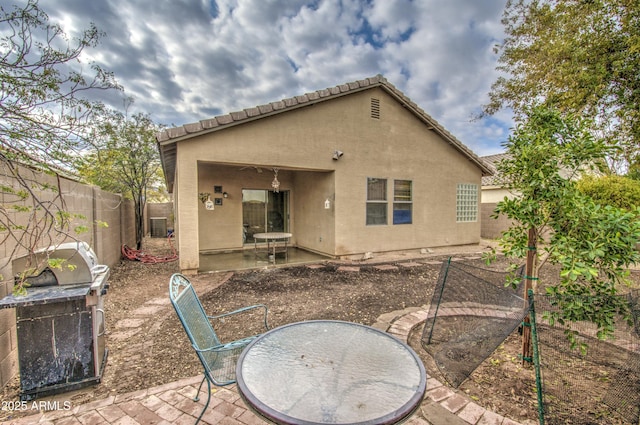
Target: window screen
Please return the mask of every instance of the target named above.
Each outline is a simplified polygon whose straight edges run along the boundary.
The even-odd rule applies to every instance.
[[[367,194],[366,217],[366,225],[387,225],[387,180],[378,178],[367,178]]]

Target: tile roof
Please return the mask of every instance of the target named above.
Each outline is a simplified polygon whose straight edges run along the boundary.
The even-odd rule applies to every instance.
[[[484,175],[482,178],[482,186],[499,186],[504,187],[506,185],[502,176],[497,169],[498,163],[504,159],[510,158],[510,154],[504,153],[480,157],[493,172],[493,175]],[[566,179],[577,179],[586,174],[597,175],[602,174],[587,166],[581,167],[580,171],[576,172],[566,167],[559,165],[559,172],[560,176]]]
[[[197,136],[220,130],[291,110],[361,91],[376,87],[380,87],[427,124],[429,129],[437,133],[481,169],[484,176],[491,175],[494,171],[484,163],[478,156],[399,90],[379,74],[373,77],[351,82],[258,106],[203,120],[164,130],[157,135],[157,140],[167,183],[172,186],[175,167],[175,143]]]
[[[509,155],[505,153],[490,155],[481,157],[481,160],[483,160],[489,168],[493,171],[493,175],[484,175],[482,178],[482,186],[502,186],[503,183],[501,175],[497,172],[497,164],[504,159],[509,157]]]

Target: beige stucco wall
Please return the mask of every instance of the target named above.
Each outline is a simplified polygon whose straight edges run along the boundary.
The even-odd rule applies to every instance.
[[[216,198],[222,198],[222,204],[213,210],[207,210],[202,202],[198,202],[198,212],[200,251],[209,251],[233,249],[241,249],[243,245],[242,232],[243,227],[242,204],[242,189],[269,189],[275,174],[269,169],[261,169],[260,173],[252,167],[233,167],[208,163],[198,163],[199,170],[198,193],[209,193],[212,201]],[[293,186],[292,179],[293,173],[286,170],[278,171],[278,176],[281,191],[291,191]],[[222,186],[222,190],[228,194],[228,198],[223,198],[221,194],[214,193],[214,186]],[[292,213],[289,221],[292,228],[296,216]]]
[[[502,233],[508,229],[513,222],[503,215],[496,218],[493,217],[495,209],[498,203],[506,197],[510,199],[513,195],[508,190],[498,186],[486,186],[482,188],[481,205],[481,237],[487,239],[495,239],[501,237]]]
[[[295,232],[297,245],[309,250],[332,255],[336,240],[335,183],[335,172],[296,172],[294,176],[295,202],[292,201],[292,208],[296,219],[295,224]],[[325,200],[329,200],[329,208],[325,209]]]
[[[260,172],[253,167],[242,167],[223,165],[203,162],[198,164],[199,168],[198,193],[210,193],[212,200],[222,195],[213,193],[213,186],[222,186],[223,191],[228,194],[228,198],[222,198],[222,205],[208,211],[200,201],[198,209],[200,252],[239,249],[243,248],[242,229],[243,224],[242,207],[242,189],[270,189],[274,174],[272,168],[260,168]],[[322,253],[331,254],[335,244],[334,205],[335,192],[334,173],[325,171],[321,172],[293,170],[279,170],[280,192],[288,191],[290,207],[288,228],[295,231],[290,242],[297,246]],[[325,210],[324,203],[329,198],[331,207]]]
[[[510,191],[499,186],[484,186],[482,189],[481,203],[492,203],[496,204],[501,201],[506,197],[510,198],[512,195]]]
[[[241,247],[241,200],[237,198],[242,188],[269,189],[273,174],[267,170],[278,167],[282,190],[291,190],[291,231],[294,235],[292,242],[301,247],[336,256],[373,252],[414,249],[447,245],[478,243],[480,236],[480,220],[472,223],[456,223],[456,188],[459,183],[477,184],[480,191],[481,170],[379,87],[295,110],[177,142],[177,173],[174,192],[179,195],[176,224],[182,270],[197,270],[199,252],[208,249],[230,249]],[[388,178],[389,199],[388,212],[389,224],[385,226],[365,226],[365,218],[367,177]],[[392,225],[392,191],[394,179],[412,180],[413,184],[413,225]],[[231,195],[214,211],[206,211],[198,198],[198,192],[213,192],[213,184],[222,186]],[[371,97],[380,99],[381,119],[373,119],[370,115]],[[266,170],[262,174],[239,169],[248,165],[261,167]],[[331,157],[335,149],[343,151],[345,155],[336,162]],[[331,199],[331,209],[324,210],[324,200]]]

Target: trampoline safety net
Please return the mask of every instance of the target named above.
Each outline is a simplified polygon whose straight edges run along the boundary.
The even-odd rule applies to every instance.
[[[578,349],[572,349],[565,335],[565,327],[557,324],[551,325],[544,317],[543,312],[559,311],[558,300],[551,296],[539,295],[535,296],[536,326],[539,345],[541,372],[543,385],[545,421],[550,424],[581,423],[621,423],[638,424],[640,420],[640,346],[639,329],[640,310],[638,303],[640,296],[640,290],[634,290],[627,294],[619,296],[628,301],[631,323],[627,322],[622,316],[615,319],[615,330],[611,339],[601,340],[596,337],[597,328],[593,323],[583,322],[571,322],[567,327],[576,333],[576,342],[587,346],[585,353]]]
[[[510,273],[482,268],[456,261],[444,261],[441,267],[421,339],[422,346],[433,358],[441,375],[452,387],[457,388],[487,358],[492,354],[495,350],[520,324],[528,312],[528,306],[522,296],[522,268],[518,269],[519,285],[515,289],[504,286]]]

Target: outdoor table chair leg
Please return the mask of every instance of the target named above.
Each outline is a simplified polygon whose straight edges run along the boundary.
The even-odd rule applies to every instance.
[[[199,398],[199,393],[203,383],[206,378],[207,384],[207,391],[208,395],[206,403],[201,412],[194,425],[197,425],[200,421],[204,414],[210,402],[211,392],[211,383],[209,379],[208,380],[205,374],[205,377],[201,383],[198,389],[198,393],[196,395],[196,399],[193,400],[198,402]]]
[[[193,401],[199,401],[199,394],[203,384],[206,378],[206,375],[204,375],[202,380],[198,388],[195,396],[193,399]]]

